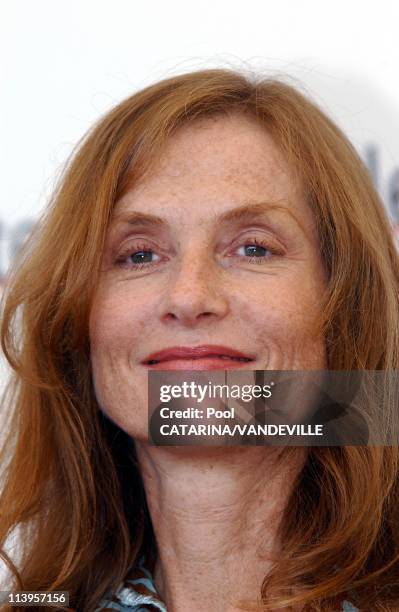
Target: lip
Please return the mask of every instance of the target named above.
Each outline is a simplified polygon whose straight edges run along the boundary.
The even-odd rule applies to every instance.
[[[167,348],[157,352],[152,353],[143,360],[141,363],[150,369],[185,369],[189,370],[210,369],[230,369],[244,367],[254,360],[254,356],[223,345],[201,345],[192,347],[182,346],[178,346]]]

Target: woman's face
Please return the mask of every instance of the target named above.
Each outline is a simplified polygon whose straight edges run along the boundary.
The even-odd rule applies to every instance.
[[[318,246],[314,217],[284,158],[264,128],[245,116],[234,115],[200,120],[173,136],[165,147],[161,159],[141,183],[136,185],[117,202],[108,231],[100,278],[90,316],[91,360],[96,394],[101,409],[126,432],[137,439],[147,440],[147,373],[149,369],[236,369],[315,370],[326,368],[325,342],[316,332],[315,320],[323,308],[322,299],[326,281]]]

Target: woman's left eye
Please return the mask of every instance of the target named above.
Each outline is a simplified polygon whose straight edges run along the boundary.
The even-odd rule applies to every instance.
[[[242,246],[238,249],[238,253],[247,257],[252,258],[263,258],[271,254],[270,250],[263,246],[255,243],[253,244],[247,244]]]

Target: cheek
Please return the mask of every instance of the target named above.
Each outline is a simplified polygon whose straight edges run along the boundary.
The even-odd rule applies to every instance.
[[[90,355],[95,393],[99,406],[114,422],[131,435],[141,436],[143,427],[146,423],[147,389],[146,380],[140,380],[140,374],[134,368],[134,363],[137,358],[137,349],[145,336],[146,309],[141,307],[134,298],[121,291],[103,292],[97,293],[92,306],[89,321],[90,345]]]
[[[254,285],[246,294],[242,304],[242,313],[246,312],[246,320],[251,321],[254,338],[260,346],[265,348],[266,363],[267,369],[324,369],[326,365],[326,351],[324,337],[318,332],[318,325],[323,308],[322,301],[324,285],[321,281],[310,281],[311,275],[299,275],[286,277],[277,276],[267,278],[267,283]]]
[[[131,352],[141,338],[148,316],[148,303],[146,308],[145,300],[141,300],[132,292],[124,288],[118,290],[113,288],[99,291],[93,303],[90,315],[89,325],[91,348],[94,354],[117,351],[122,355]]]

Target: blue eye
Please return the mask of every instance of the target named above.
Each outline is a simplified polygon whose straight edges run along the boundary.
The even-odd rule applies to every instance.
[[[246,256],[251,257],[264,257],[267,255],[268,251],[269,250],[264,247],[256,244],[249,244],[251,245],[246,245],[244,246],[245,254]]]
[[[135,264],[147,263],[151,263],[153,261],[153,257],[154,253],[152,251],[146,250],[141,250],[143,251],[138,251],[130,255],[131,262]]]
[[[256,260],[256,259],[261,261],[268,257],[272,254],[271,250],[266,247],[261,245],[255,242],[253,243],[249,243],[242,246],[237,250],[238,255],[246,257],[252,260]]]

